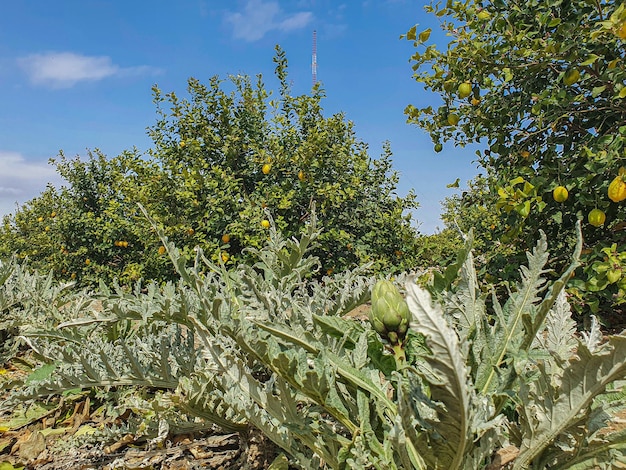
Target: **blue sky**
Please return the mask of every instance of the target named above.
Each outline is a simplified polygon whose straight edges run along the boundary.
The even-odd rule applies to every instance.
[[[379,157],[383,141],[390,140],[395,168],[400,174],[399,195],[414,188],[421,206],[413,215],[422,233],[432,233],[442,226],[439,215],[443,198],[455,193],[445,186],[458,178],[465,182],[478,172],[473,149],[456,149],[449,143],[436,155],[426,132],[406,124],[403,110],[408,103],[421,106],[439,102],[437,96],[424,92],[414,80],[408,60],[414,49],[411,44],[398,38],[417,22],[420,28],[433,27],[433,36],[442,44],[445,40],[434,17],[423,12],[424,1],[376,0],[338,2],[330,0],[246,0],[228,1],[206,0],[126,0],[14,0],[0,5],[0,215],[14,212],[16,205],[39,195],[49,181],[59,187],[61,181],[47,161],[62,150],[67,156],[86,155],[86,150],[98,148],[111,157],[135,146],[143,151],[152,146],[145,129],[157,120],[150,87],[155,84],[165,92],[174,91],[182,97],[189,76],[205,82],[214,75],[243,74],[263,74],[268,88],[275,89],[273,56],[275,44],[280,44],[287,55],[294,94],[307,93],[311,86],[312,30],[317,30],[317,75],[328,95],[323,103],[326,115],[342,111],[354,124],[358,138],[369,144],[371,157]]]

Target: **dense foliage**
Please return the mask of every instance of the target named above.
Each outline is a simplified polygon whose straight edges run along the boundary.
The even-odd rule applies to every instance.
[[[593,311],[626,301],[626,265],[624,227],[626,188],[623,181],[626,134],[626,70],[624,66],[626,31],[626,6],[616,1],[559,0],[507,1],[475,1],[435,3],[426,9],[441,19],[450,42],[443,48],[432,43],[430,32],[411,29],[406,36],[418,48],[412,58],[416,80],[442,97],[442,105],[419,109],[410,105],[406,110],[409,120],[428,131],[437,147],[449,140],[460,146],[476,141],[487,148],[478,156],[488,175],[465,194],[461,202],[459,218],[466,224],[479,226],[481,239],[491,235],[508,245],[519,259],[535,241],[541,228],[556,242],[552,266],[559,269],[566,264],[576,221],[582,219],[585,244],[583,270],[572,285],[587,307]],[[488,271],[494,276],[502,266],[497,263]],[[480,223],[486,214],[489,224]],[[493,251],[488,258],[500,258]]]
[[[193,258],[196,245],[202,248],[209,258],[229,264],[248,259],[245,248],[259,248],[266,241],[270,217],[287,236],[298,235],[309,221],[311,208],[314,203],[323,229],[315,254],[319,256],[322,274],[371,262],[375,269],[397,271],[411,266],[417,232],[411,221],[411,210],[418,206],[413,192],[402,198],[396,194],[397,174],[391,169],[391,152],[387,144],[380,159],[372,159],[367,152],[367,145],[356,138],[352,124],[341,114],[324,117],[321,106],[323,91],[316,85],[311,95],[291,96],[284,53],[278,48],[275,60],[280,89],[277,97],[271,97],[259,76],[255,84],[247,76],[233,76],[227,84],[215,76],[206,86],[191,78],[186,99],[153,89],[159,119],[148,131],[155,144],[146,156],[133,149],[109,160],[96,150],[87,161],[62,157],[56,161],[57,169],[68,185],[60,189],[50,188],[6,219],[0,230],[0,255],[9,256],[14,253],[42,271],[54,270],[56,277],[94,283],[118,278],[125,284],[140,279],[171,279],[175,274],[166,260],[165,249],[136,206],[141,203],[188,258]]]
[[[319,261],[308,255],[319,235],[314,218],[300,240],[286,240],[271,226],[268,244],[252,253],[256,265],[239,264],[229,269],[208,260],[200,249],[192,267],[171,242],[161,239],[183,282],[140,286],[131,292],[103,287],[92,296],[67,297],[62,321],[20,326],[20,335],[46,364],[15,386],[2,411],[13,414],[13,404],[78,389],[91,389],[117,400],[120,414],[130,409],[138,418],[118,432],[135,437],[146,436],[161,444],[193,425],[216,426],[233,433],[258,428],[288,454],[290,463],[298,468],[387,469],[547,468],[558,469],[611,468],[626,464],[626,431],[610,431],[611,415],[624,409],[624,380],[626,376],[626,335],[603,338],[596,323],[589,332],[579,336],[562,288],[577,264],[581,243],[577,246],[573,263],[555,284],[546,284],[547,241],[543,237],[520,270],[521,278],[510,298],[487,309],[470,250],[473,241],[468,237],[457,261],[422,289],[411,275],[398,281],[404,296],[388,281],[379,282],[373,290],[371,322],[345,314],[368,299],[373,280],[351,270],[319,281],[306,279],[306,275]],[[5,265],[0,301],[15,291],[15,265]],[[115,429],[93,430],[84,439],[115,439]],[[1,313],[28,316],[30,312],[10,307]],[[119,393],[129,385],[143,393]]]

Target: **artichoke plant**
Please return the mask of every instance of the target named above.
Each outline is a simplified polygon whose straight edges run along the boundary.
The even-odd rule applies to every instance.
[[[409,326],[410,316],[409,308],[403,297],[397,288],[391,281],[385,280],[380,280],[373,286],[371,300],[372,305],[369,315],[370,322],[375,330],[383,338],[388,340],[396,358],[396,362],[400,365],[405,359],[403,344]]]

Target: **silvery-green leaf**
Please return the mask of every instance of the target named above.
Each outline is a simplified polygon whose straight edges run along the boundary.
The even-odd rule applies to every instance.
[[[519,470],[526,468],[545,451],[558,436],[580,421],[581,414],[587,414],[593,399],[604,391],[609,383],[626,376],[626,336],[612,336],[608,342],[594,352],[590,351],[583,342],[579,343],[577,351],[578,358],[573,360],[563,372],[561,384],[558,390],[553,391],[548,378],[528,386],[524,386],[520,392],[520,399],[522,404],[520,417],[524,433],[520,454],[515,462],[514,469]]]
[[[469,424],[470,420],[470,406],[469,399],[472,394],[468,386],[469,373],[465,359],[462,355],[460,342],[456,333],[445,320],[441,307],[433,303],[429,292],[410,282],[406,285],[407,295],[407,302],[412,315],[411,328],[425,336],[427,345],[433,354],[424,359],[436,376],[437,381],[430,384],[430,391],[432,400],[441,404],[441,410],[438,414],[438,422],[430,423],[434,429],[430,434],[440,436],[437,440],[431,439],[429,443],[431,450],[422,454],[429,464],[440,468],[454,469],[461,468],[467,448],[471,443]]]
[[[591,327],[589,332],[582,332],[582,337],[583,335],[585,345],[590,351],[595,352],[602,342],[603,338],[599,323],[598,323],[596,318],[593,314],[591,317]]]

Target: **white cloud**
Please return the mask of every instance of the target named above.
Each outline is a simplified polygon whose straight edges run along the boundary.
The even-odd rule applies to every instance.
[[[228,13],[225,20],[233,26],[233,34],[235,38],[251,42],[261,39],[269,31],[276,30],[284,32],[288,32],[302,28],[309,24],[313,18],[313,14],[308,11],[299,12],[290,14],[283,12],[277,1],[248,0],[242,12]]]
[[[280,22],[277,29],[284,31],[289,31],[303,28],[311,21],[312,17],[312,13],[308,12],[299,12],[288,17]]]
[[[50,52],[42,54],[34,54],[18,59],[18,64],[26,73],[33,84],[48,86],[55,88],[68,88],[81,81],[95,81],[104,79],[109,77],[135,75],[159,72],[155,68],[144,66],[123,68],[113,63],[110,57],[104,56],[88,56],[67,52]]]
[[[0,151],[0,216],[15,212],[16,204],[22,204],[35,197],[45,190],[47,183],[58,184],[62,182],[61,178],[56,172],[54,167],[45,162],[29,162],[21,154],[14,152]]]

